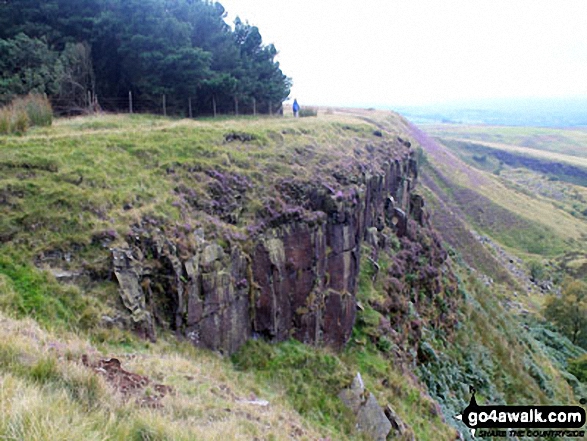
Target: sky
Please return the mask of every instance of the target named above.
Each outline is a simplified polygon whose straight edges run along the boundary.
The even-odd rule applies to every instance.
[[[292,98],[296,97],[300,103],[319,105],[375,107],[427,105],[488,99],[544,97],[587,97],[587,0],[274,0],[219,0],[228,12],[227,22],[232,22],[236,16],[259,28],[265,44],[273,43],[279,52],[277,59],[284,73],[293,79]]]

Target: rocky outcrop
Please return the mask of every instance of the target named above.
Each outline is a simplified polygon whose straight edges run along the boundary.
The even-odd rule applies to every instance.
[[[132,246],[125,250],[114,249],[115,269],[124,305],[129,309],[137,330],[147,333],[150,338],[156,337],[152,323],[154,319],[174,329],[178,336],[188,339],[196,345],[232,353],[251,336],[250,315],[249,263],[247,255],[235,244],[228,253],[218,244],[209,242],[200,237],[194,237],[194,253],[187,258],[182,259],[175,244],[158,231],[141,231]],[[148,254],[152,254],[152,259],[144,258]]]
[[[391,424],[392,431],[396,437],[406,441],[416,441],[416,439],[412,429],[399,417],[392,407],[388,404],[385,408],[384,413],[388,420]]]
[[[137,261],[131,250],[124,250],[114,249],[112,253],[113,255],[113,265],[114,273],[119,284],[121,300],[130,313],[131,318],[135,329],[139,334],[145,337],[154,338],[154,329],[152,315],[147,309],[145,294],[141,288],[140,281],[143,275],[143,269],[140,260],[140,254]]]
[[[385,413],[377,401],[374,395],[366,390],[361,377],[360,373],[357,373],[350,387],[341,391],[339,397],[348,408],[352,411],[355,416],[357,428],[359,432],[363,432],[368,438],[374,441],[385,441],[389,433],[392,429],[392,425],[388,419]]]
[[[304,212],[296,210],[276,216],[254,229],[249,237],[239,240],[226,240],[221,244],[206,240],[201,232],[192,232],[183,248],[156,228],[142,225],[134,226],[127,248],[113,249],[114,269],[120,285],[123,302],[140,330],[154,339],[154,321],[174,329],[178,335],[191,341],[196,345],[228,353],[235,352],[247,339],[257,336],[279,341],[292,337],[304,342],[340,347],[349,339],[355,318],[355,301],[361,257],[361,245],[374,231],[389,227],[400,237],[406,234],[408,213],[415,213],[421,221],[423,201],[410,195],[417,178],[417,165],[408,150],[403,157],[370,166],[362,165],[362,176],[336,178],[344,181],[343,190],[336,191],[318,182],[288,184],[294,199],[304,208]]]

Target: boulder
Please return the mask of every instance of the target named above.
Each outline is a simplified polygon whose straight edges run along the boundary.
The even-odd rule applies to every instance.
[[[358,372],[350,387],[341,391],[339,396],[343,402],[356,415],[356,423],[357,429],[365,434],[371,439],[375,441],[385,441],[392,428],[392,426],[385,413],[377,401],[374,395],[366,390],[360,374]]]
[[[386,416],[390,423],[395,435],[403,440],[410,441],[415,441],[416,439],[412,431],[395,412],[393,408],[388,404],[386,407],[384,412]]]

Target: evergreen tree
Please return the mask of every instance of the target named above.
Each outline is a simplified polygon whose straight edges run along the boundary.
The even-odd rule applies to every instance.
[[[31,91],[44,92],[60,103],[70,101],[72,108],[78,108],[89,90],[103,98],[104,105],[112,110],[125,109],[129,90],[138,102],[159,102],[161,95],[165,94],[171,110],[177,113],[185,111],[188,96],[194,98],[194,111],[211,114],[214,106],[218,112],[251,111],[254,100],[258,109],[268,110],[268,103],[279,103],[288,97],[291,82],[282,72],[275,58],[277,52],[273,45],[264,46],[259,29],[236,19],[234,32],[225,21],[226,13],[222,4],[200,0],[5,0],[0,5],[0,92],[4,99]]]
[[[23,95],[31,92],[55,95],[59,90],[60,67],[58,63],[59,54],[49,48],[46,42],[36,38],[32,38],[23,33],[19,33],[12,39],[0,39],[0,100],[4,103],[11,101],[17,95]]]

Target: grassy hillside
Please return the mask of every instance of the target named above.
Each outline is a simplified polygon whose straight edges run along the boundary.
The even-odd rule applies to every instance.
[[[361,121],[343,116],[306,120],[301,124],[291,119],[250,119],[201,121],[173,120],[147,116],[112,116],[60,120],[52,128],[31,130],[26,136],[0,137],[0,268],[14,288],[15,298],[4,300],[21,314],[34,315],[38,319],[76,325],[81,321],[89,322],[99,317],[94,300],[98,299],[101,305],[110,305],[117,295],[110,285],[99,282],[110,272],[109,248],[125,242],[132,227],[144,219],[174,235],[202,229],[207,238],[223,239],[246,236],[267,213],[286,205],[277,188],[278,181],[289,177],[302,181],[312,180],[321,170],[325,185],[335,189],[340,185],[331,174],[352,168],[353,148],[374,141],[373,127]],[[55,277],[65,279],[82,278],[83,294],[72,288],[52,287],[56,294],[49,301],[43,293],[45,281],[51,286]],[[55,276],[38,275],[32,267],[32,263]],[[239,189],[248,190],[243,201]]]
[[[524,146],[519,146],[510,144],[482,141],[475,140],[475,142],[478,146],[490,149],[500,150],[523,156],[532,157],[545,160],[549,162],[569,164],[581,169],[587,168],[587,158],[580,156],[580,149],[574,149],[574,155],[568,153],[566,150],[562,153],[545,149],[532,148]],[[455,138],[449,137],[443,139],[448,141],[467,142],[471,142],[464,138]]]
[[[571,386],[580,397],[583,386],[568,371],[568,361],[584,352],[553,332],[541,315],[543,302],[547,294],[553,292],[564,275],[581,277],[580,270],[585,254],[584,244],[587,237],[587,222],[572,204],[580,201],[585,188],[554,179],[522,166],[515,167],[496,160],[491,154],[474,149],[477,144],[486,145],[486,137],[525,133],[526,129],[468,128],[436,126],[430,129],[435,138],[413,127],[413,134],[423,152],[421,175],[432,223],[438,226],[443,237],[453,248],[456,256],[467,269],[465,274],[461,273],[463,287],[473,308],[464,322],[467,330],[451,360],[458,360],[462,370],[470,371],[471,353],[483,353],[489,347],[488,357],[501,369],[489,375],[485,382],[491,384],[487,392],[502,378],[505,382],[488,401],[497,402],[500,396],[506,402],[523,401],[523,389],[529,390],[538,385],[535,397],[542,395],[547,402],[556,397],[563,397],[565,388]],[[504,354],[518,353],[525,370],[513,358],[500,359]],[[477,372],[492,372],[493,367],[483,366]],[[524,380],[523,370],[533,379]],[[461,349],[468,345],[473,348],[471,352]],[[444,375],[451,375],[450,369],[444,368]],[[448,393],[440,387],[439,396]],[[453,136],[459,136],[460,142],[454,142]],[[428,384],[432,391],[439,386]],[[503,346],[500,350],[491,341]],[[485,317],[483,311],[491,313]]]
[[[111,115],[58,120],[51,128],[33,129],[24,136],[0,137],[0,287],[2,308],[11,318],[3,317],[6,361],[1,370],[9,407],[3,409],[1,433],[6,437],[43,439],[109,437],[116,439],[192,439],[195,433],[199,439],[356,439],[358,435],[337,395],[359,369],[372,391],[392,404],[420,438],[454,438],[454,431],[435,414],[417,409],[435,409],[418,380],[403,381],[402,371],[393,367],[375,349],[371,355],[352,349],[340,355],[292,342],[276,346],[252,344],[242,349],[233,361],[176,343],[171,335],[155,344],[143,342],[110,323],[118,318],[119,294],[111,278],[109,249],[126,240],[131,226],[147,218],[171,236],[202,228],[207,237],[220,241],[247,235],[268,209],[281,210],[278,184],[287,177],[310,181],[323,178],[322,184],[337,189],[339,184],[331,175],[353,171],[355,153],[372,143],[395,139],[406,126],[397,115],[376,116],[393,121],[389,132],[374,134],[378,127],[359,118],[341,113],[301,120],[272,118],[250,118],[186,121],[144,116]],[[128,397],[82,364],[82,354],[100,358],[117,357],[126,369],[174,389],[161,400],[162,408],[136,408]],[[248,188],[245,203],[230,206],[240,185]],[[52,424],[40,427],[47,413]],[[213,192],[215,180],[226,186]],[[246,402],[268,400],[269,406]],[[33,326],[34,336],[22,330]],[[146,387],[144,394],[157,394]],[[69,414],[71,423],[62,423]],[[32,403],[27,411],[24,401]]]
[[[537,194],[528,184],[525,189],[522,183],[501,177],[501,173],[487,173],[488,169],[485,164],[491,160],[486,158],[478,160],[482,165],[473,166],[475,160],[467,147],[453,148],[453,144],[440,138],[441,144],[430,142],[433,147],[425,150],[436,177],[436,184],[448,189],[458,206],[464,210],[470,222],[481,231],[494,237],[507,247],[522,255],[529,254],[555,256],[581,247],[582,240],[587,236],[587,224],[584,219],[557,207],[557,201],[545,192]],[[504,169],[503,173],[514,173],[516,170]],[[581,194],[584,189],[578,189],[577,194]],[[508,167],[502,163],[501,168]]]
[[[561,128],[521,127],[456,125],[443,124],[441,125],[425,125],[420,127],[427,133],[435,137],[448,138],[458,138],[485,143],[507,145],[519,148],[530,149],[537,151],[557,153],[584,159],[586,155],[587,137],[587,129],[581,128]]]
[[[189,345],[170,340],[154,344],[142,342],[129,335],[109,336],[108,342],[93,344],[76,334],[47,332],[30,319],[19,321],[1,315],[0,328],[3,338],[0,348],[0,387],[1,403],[0,432],[4,438],[28,440],[87,439],[153,440],[234,439],[249,440],[256,437],[267,439],[282,439],[283,435],[297,439],[317,439],[328,434],[327,430],[311,427],[291,406],[277,388],[265,387],[251,375],[234,370],[230,362],[210,353],[197,351]],[[148,385],[131,385],[127,391],[122,376],[112,378],[101,374],[100,370],[84,366],[83,357],[108,359],[113,356],[121,361],[123,369],[148,379]],[[170,388],[160,402],[154,398],[160,393],[156,383],[161,383]]]
[[[529,346],[546,344],[546,358],[569,379],[567,362],[578,354],[568,343],[551,345],[554,341],[540,328],[546,325],[541,315],[544,300],[548,294],[556,293],[563,277],[584,278],[587,274],[584,266],[586,255],[584,244],[587,237],[587,217],[583,214],[587,187],[576,184],[582,182],[575,173],[584,169],[587,151],[582,142],[585,132],[576,130],[492,127],[440,126],[426,127],[435,138],[413,129],[424,150],[425,164],[423,171],[425,190],[434,224],[449,226],[442,231],[443,236],[482,279],[491,296],[513,313],[514,321],[525,323],[526,330],[530,330],[531,338],[539,340]],[[521,158],[532,158],[542,163],[528,162]],[[556,164],[571,165],[576,169],[560,167]],[[512,156],[500,156],[504,151]],[[518,330],[519,336],[526,333]]]
[[[403,439],[454,440],[458,429],[468,438],[467,430],[452,417],[469,403],[468,385],[477,387],[480,401],[520,404],[575,403],[583,391],[581,383],[568,372],[568,360],[585,353],[552,330],[535,313],[541,307],[524,262],[534,258],[563,259],[570,265],[581,260],[587,224],[564,208],[557,208],[547,194],[537,198],[514,182],[468,165],[456,153],[426,137],[396,113],[340,109],[319,112],[318,118],[249,118],[202,120],[176,120],[143,115],[112,115],[57,120],[51,128],[35,128],[25,135],[0,137],[0,331],[5,337],[0,345],[0,435],[10,439],[362,439],[338,395],[358,371],[383,407],[388,403],[407,426]],[[345,192],[344,178],[361,174],[360,160],[382,146],[395,146],[399,136],[421,154],[418,192],[424,195],[433,225],[444,234],[447,254],[434,230],[410,222],[406,239],[399,240],[384,227],[380,233],[386,247],[364,243],[357,294],[357,317],[350,342],[340,351],[308,346],[292,340],[274,344],[254,338],[229,359],[178,341],[169,330],[160,329],[158,342],[145,341],[125,330],[117,284],[112,275],[110,249],[132,239],[133,227],[145,221],[181,244],[197,233],[221,245],[234,239],[244,241],[273,212],[288,214],[288,193],[283,191],[283,181],[318,182],[336,194]],[[112,368],[111,356],[120,361],[123,372]]]
[[[573,271],[573,267],[582,268],[581,262],[585,257],[584,242],[587,237],[587,182],[582,175],[587,169],[587,148],[585,131],[577,129],[561,129],[471,126],[432,126],[425,128],[441,142],[444,157],[432,152],[429,157],[437,175],[447,176],[460,185],[474,190],[475,194],[489,198],[492,202],[507,210],[510,215],[520,215],[527,228],[516,237],[511,237],[517,229],[510,228],[517,223],[507,222],[508,228],[497,231],[489,225],[487,219],[496,215],[505,220],[507,213],[496,214],[499,210],[494,209],[484,213],[482,220],[474,218],[475,205],[463,199],[456,204],[465,210],[473,225],[519,255],[528,259],[547,257],[572,275],[584,276],[584,271]],[[472,185],[472,181],[453,177],[448,171],[452,167],[462,167],[478,181],[482,180],[482,185]],[[541,230],[542,234],[536,235],[536,230]],[[565,262],[573,262],[569,267]]]

